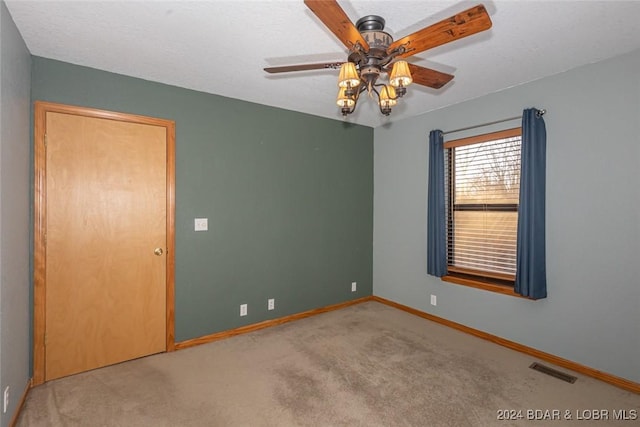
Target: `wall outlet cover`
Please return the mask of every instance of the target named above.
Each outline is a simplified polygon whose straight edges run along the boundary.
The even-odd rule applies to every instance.
[[[352,282],[351,285],[351,292],[356,292],[357,288],[357,282]]]
[[[194,221],[194,230],[197,231],[207,231],[208,229],[208,218],[195,218]]]
[[[268,299],[268,310],[274,310],[275,306],[275,299]]]
[[[247,304],[241,304],[240,307],[240,316],[246,316],[247,314]]]

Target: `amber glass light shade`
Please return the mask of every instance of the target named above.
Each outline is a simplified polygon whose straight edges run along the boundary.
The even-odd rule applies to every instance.
[[[354,63],[350,62],[345,62],[341,67],[339,77],[338,86],[342,88],[351,87],[355,87],[359,85],[360,79],[357,73],[356,68]]]
[[[354,106],[355,105],[355,101],[352,97],[346,96],[345,92],[347,88],[345,87],[341,87],[338,94],[337,101],[337,105],[342,108],[350,108]]]
[[[391,74],[389,80],[390,84],[395,87],[405,87],[412,83],[412,77],[408,65],[407,61],[398,61],[394,63]]]
[[[397,104],[397,100],[392,98],[396,98],[396,92],[393,86],[387,85],[381,88],[380,93],[379,99],[379,103],[382,108],[391,108]]]

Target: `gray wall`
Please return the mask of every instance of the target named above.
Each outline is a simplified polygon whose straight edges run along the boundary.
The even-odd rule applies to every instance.
[[[0,403],[5,387],[10,386],[9,406],[6,414],[2,414],[1,425],[6,426],[15,412],[19,400],[27,385],[29,377],[29,333],[30,329],[29,286],[30,275],[29,256],[30,228],[29,215],[31,196],[29,184],[30,176],[29,140],[30,136],[30,78],[31,60],[30,55],[4,3],[0,2],[0,283]]]
[[[424,311],[633,381],[640,382],[640,126],[640,50],[630,54],[583,67],[432,112],[382,128],[376,128],[374,135],[374,294]],[[449,130],[515,116],[527,107],[546,108],[547,140],[547,247],[548,298],[534,302],[443,282],[426,274],[426,215],[428,132],[433,129]],[[430,306],[429,294],[438,296],[438,306]],[[506,124],[502,128],[518,126],[517,121]]]
[[[372,294],[373,129],[155,83],[42,58],[33,57],[32,99],[63,103],[172,119],[176,122],[176,342],[264,320],[283,316]],[[210,232],[193,232],[193,219],[208,216]],[[249,316],[239,317],[240,303],[248,303]],[[271,297],[276,299],[276,311],[267,311],[267,300]],[[357,293],[351,293],[351,281],[359,283]]]

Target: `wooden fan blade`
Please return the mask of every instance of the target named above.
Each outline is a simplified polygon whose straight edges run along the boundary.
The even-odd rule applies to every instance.
[[[301,71],[313,70],[324,69],[339,69],[343,62],[332,62],[330,63],[324,63],[306,64],[272,67],[264,68],[264,71],[271,73],[279,73]]]
[[[335,0],[304,0],[305,4],[342,43],[350,50],[358,41],[365,51],[369,51],[369,45],[362,36],[343,10]]]
[[[465,11],[416,32],[392,43],[387,50],[390,51],[402,45],[407,44],[408,51],[403,54],[397,56],[397,58],[405,58],[415,54],[480,32],[491,28],[492,24],[491,20],[484,6],[479,5]]]
[[[408,64],[412,77],[413,83],[414,83],[433,88],[438,89],[442,87],[455,77],[452,75],[412,64]]]

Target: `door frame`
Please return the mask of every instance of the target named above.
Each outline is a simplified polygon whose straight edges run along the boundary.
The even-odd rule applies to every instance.
[[[164,127],[166,131],[166,239],[166,352],[175,351],[175,321],[174,317],[175,295],[174,291],[175,259],[175,122],[170,120],[90,108],[39,101],[35,101],[34,106],[34,217],[33,316],[34,321],[33,338],[33,385],[44,384],[45,376],[46,289],[46,127],[46,114],[50,112],[67,114]]]

